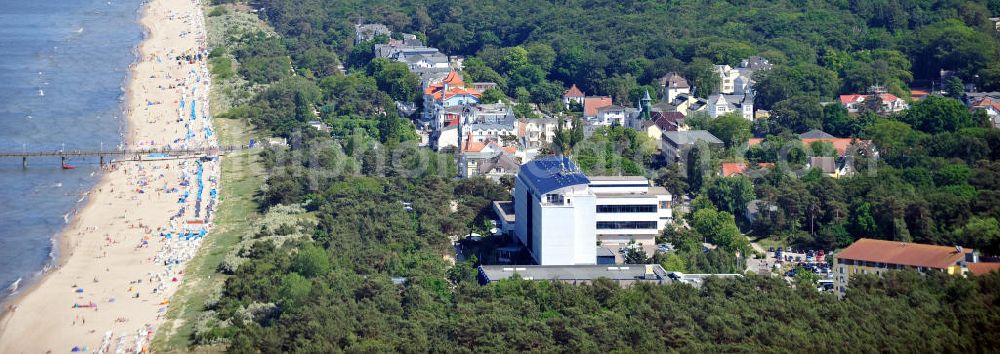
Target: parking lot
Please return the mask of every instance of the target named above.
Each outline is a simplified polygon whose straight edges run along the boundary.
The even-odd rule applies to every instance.
[[[797,272],[801,270],[813,272],[819,276],[821,280],[832,279],[833,273],[827,258],[827,254],[822,250],[813,250],[778,247],[776,248],[772,247],[766,250],[766,258],[757,261],[757,270],[750,264],[750,269],[761,273],[767,270],[775,274],[779,274],[785,277],[789,282],[793,280]]]

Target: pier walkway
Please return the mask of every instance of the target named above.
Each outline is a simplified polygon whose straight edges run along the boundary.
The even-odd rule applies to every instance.
[[[67,158],[78,157],[98,157],[102,166],[105,162],[105,157],[113,158],[117,161],[133,161],[147,159],[213,156],[224,155],[230,152],[250,149],[248,145],[231,145],[217,147],[194,149],[171,149],[167,148],[145,149],[86,150],[65,150],[43,151],[0,151],[0,158],[21,158],[23,167],[27,167],[29,158],[59,157],[64,165]]]

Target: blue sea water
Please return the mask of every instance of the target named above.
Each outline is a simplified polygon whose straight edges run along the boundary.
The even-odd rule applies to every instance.
[[[135,49],[142,36],[142,29],[138,22],[141,0],[0,0],[0,151],[39,151],[114,148],[120,144],[125,125],[122,116],[123,89],[130,64],[135,61]],[[37,278],[41,270],[53,261],[59,250],[53,240],[67,224],[63,217],[82,207],[81,196],[97,182],[99,175],[97,159],[73,159],[68,162],[79,167],[74,170],[61,170],[58,159],[29,159],[27,169],[22,168],[20,159],[0,159],[0,302],[8,294],[7,287],[21,277],[23,288]]]

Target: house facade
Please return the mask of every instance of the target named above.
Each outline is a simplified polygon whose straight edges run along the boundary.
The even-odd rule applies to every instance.
[[[707,101],[707,111],[710,117],[714,118],[731,113],[736,113],[745,119],[750,120],[754,120],[754,109],[753,102],[754,96],[750,91],[743,95],[736,95],[716,94],[710,95]]]
[[[459,74],[452,70],[442,81],[430,84],[425,87],[423,97],[423,103],[424,111],[422,119],[430,124],[431,128],[434,132],[439,132],[444,128],[455,123],[460,123],[461,117],[458,118],[459,122],[455,121],[454,116],[449,116],[447,108],[452,107],[474,105],[478,104],[481,93],[473,88],[466,88],[464,82]]]
[[[902,99],[890,93],[880,93],[872,95],[852,94],[839,96],[839,103],[845,107],[849,113],[860,113],[867,107],[875,108],[878,113],[893,113],[900,112],[909,108],[909,105]],[[877,100],[880,102],[874,103],[870,100]]]
[[[691,94],[691,89],[687,80],[675,72],[671,72],[660,79],[660,83],[662,95],[665,98],[667,102],[671,102],[681,94]]]
[[[575,103],[582,106],[586,96],[574,83],[570,88],[565,91],[563,97],[563,102],[566,109],[569,109],[571,103]]]

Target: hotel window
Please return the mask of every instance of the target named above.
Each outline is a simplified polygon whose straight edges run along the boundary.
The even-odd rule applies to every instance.
[[[660,209],[667,209],[671,207],[670,202],[671,201],[661,201],[660,204]]]
[[[656,212],[656,205],[596,205],[596,213],[649,213]]]
[[[656,221],[599,221],[596,225],[596,229],[656,229]]]
[[[549,204],[553,204],[562,205],[564,200],[564,199],[563,195],[557,194],[547,194],[546,197],[546,202]]]

